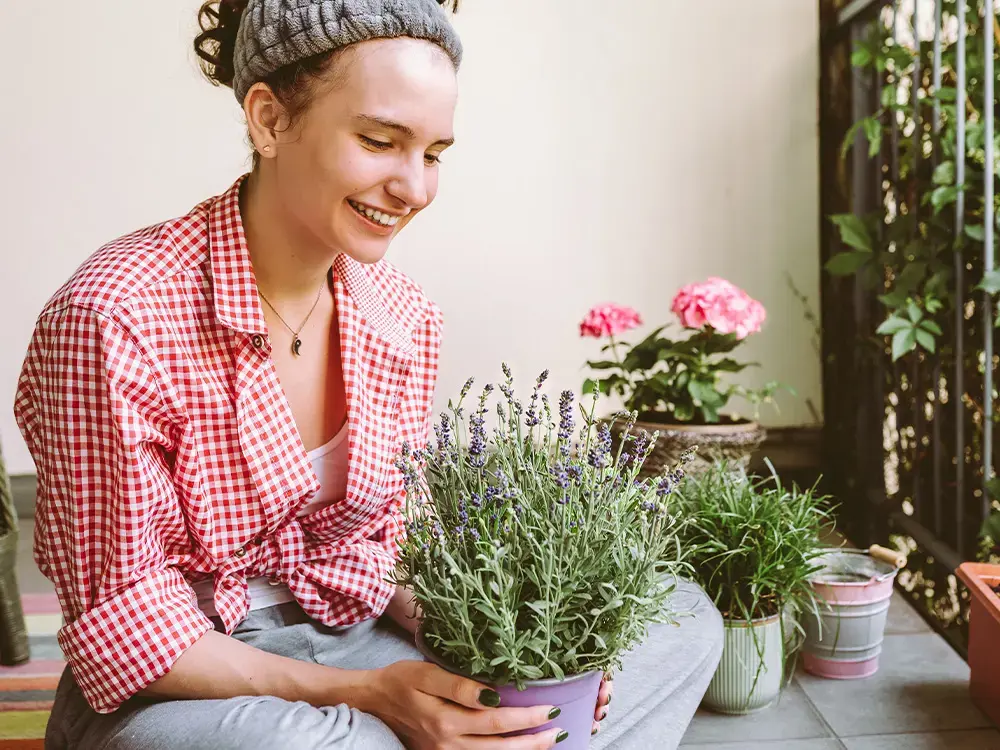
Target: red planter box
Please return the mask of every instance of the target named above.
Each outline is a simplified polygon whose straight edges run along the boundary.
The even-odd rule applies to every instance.
[[[990,587],[1000,585],[1000,565],[965,563],[958,568],[957,575],[967,586],[971,595],[969,642],[968,654],[971,671],[971,692],[974,703],[987,715],[994,724],[1000,727],[1000,598]]]

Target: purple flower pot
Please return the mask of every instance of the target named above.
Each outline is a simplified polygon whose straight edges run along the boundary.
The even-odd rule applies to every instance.
[[[474,676],[453,667],[434,654],[417,631],[416,646],[427,660],[449,671],[490,686],[499,693],[502,707],[557,706],[562,712],[553,720],[537,727],[512,733],[508,736],[535,734],[557,727],[569,733],[567,739],[557,745],[562,750],[584,750],[589,747],[596,708],[603,672],[594,671],[561,679],[547,679],[526,681],[524,690],[518,690],[515,684],[498,686],[479,680]]]

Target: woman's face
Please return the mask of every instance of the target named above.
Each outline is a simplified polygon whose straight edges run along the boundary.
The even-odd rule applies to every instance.
[[[449,57],[437,45],[421,40],[403,38],[359,43],[333,63],[335,81],[318,83],[307,109],[287,130],[275,132],[273,148],[263,154],[261,178],[274,181],[268,192],[277,195],[282,212],[305,241],[336,253],[343,252],[362,263],[375,263],[383,257],[392,238],[437,196],[440,156],[453,141],[453,123],[457,97],[456,71]]]

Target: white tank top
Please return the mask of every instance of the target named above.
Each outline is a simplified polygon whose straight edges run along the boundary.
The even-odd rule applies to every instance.
[[[310,501],[298,511],[297,516],[302,517],[318,511],[346,497],[349,459],[347,435],[348,427],[346,423],[337,434],[327,443],[307,453],[321,487]],[[271,582],[266,576],[250,578],[247,583],[251,611],[293,601],[294,597],[286,585],[278,582]],[[214,605],[214,577],[192,584],[198,599],[198,606],[209,617],[219,616]]]

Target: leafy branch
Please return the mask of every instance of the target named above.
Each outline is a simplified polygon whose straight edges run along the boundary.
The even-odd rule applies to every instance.
[[[983,103],[983,59],[977,45],[969,44],[966,61],[968,88],[963,111],[957,108],[957,44],[942,40],[942,85],[933,91],[928,79],[915,88],[912,84],[912,68],[919,60],[922,72],[931,69],[930,45],[924,43],[914,51],[882,35],[857,44],[850,61],[855,68],[872,70],[883,82],[879,109],[854,123],[845,135],[840,151],[843,159],[859,141],[870,159],[882,154],[890,133],[897,133],[896,170],[883,166],[881,181],[884,191],[879,208],[864,215],[840,214],[830,217],[845,248],[828,259],[824,269],[834,276],[856,276],[865,289],[876,290],[885,314],[875,334],[891,338],[891,356],[894,361],[916,350],[938,352],[943,332],[939,321],[965,302],[952,291],[954,256],[958,252],[973,268],[984,253],[984,239],[982,186],[985,179],[995,179],[995,166],[985,164],[985,129],[981,114]],[[992,273],[975,288],[993,296],[1000,293],[1000,275]],[[963,232],[956,236],[954,213],[960,196],[964,196]],[[971,13],[965,18],[971,40],[977,37],[978,15]],[[925,127],[933,115],[933,104],[941,115],[936,128]],[[944,16],[955,16],[955,2],[944,2]],[[965,167],[964,180],[959,184],[956,164],[960,159]],[[957,142],[958,125],[964,120],[965,143]],[[1000,40],[1000,27],[994,18],[993,32]],[[996,197],[995,209],[1000,209],[1000,197]]]

